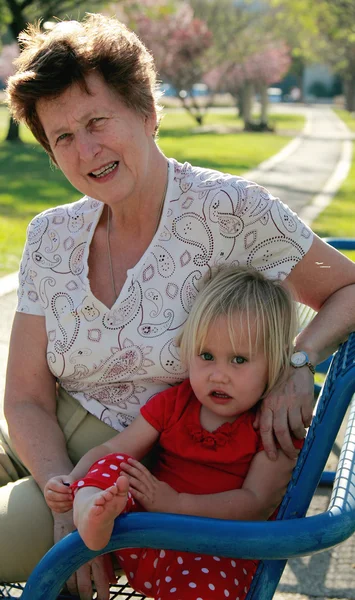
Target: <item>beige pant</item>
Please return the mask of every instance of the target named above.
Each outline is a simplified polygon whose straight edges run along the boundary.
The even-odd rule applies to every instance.
[[[37,563],[53,544],[53,519],[42,494],[35,482],[12,449],[5,421],[0,421],[0,428],[0,582],[18,582],[25,581]],[[94,446],[104,442],[117,433],[113,429],[90,414],[74,399],[60,388],[58,396],[57,417],[65,437],[69,456],[75,465],[84,453]]]

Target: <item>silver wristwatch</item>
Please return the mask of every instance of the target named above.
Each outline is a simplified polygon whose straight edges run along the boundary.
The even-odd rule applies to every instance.
[[[308,355],[305,351],[297,351],[292,354],[290,361],[291,365],[295,368],[299,368],[305,366],[307,366],[314,375],[315,373],[315,369],[314,365],[310,362]]]

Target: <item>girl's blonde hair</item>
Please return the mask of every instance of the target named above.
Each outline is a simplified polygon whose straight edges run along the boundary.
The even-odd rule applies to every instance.
[[[290,292],[277,280],[267,279],[263,274],[252,268],[246,267],[223,267],[216,272],[199,293],[181,333],[177,339],[177,344],[180,348],[181,359],[188,365],[192,357],[197,355],[202,351],[209,327],[219,316],[227,316],[230,339],[233,345],[238,327],[242,322],[242,316],[247,318],[250,349],[253,354],[253,342],[258,348],[262,342],[265,355],[268,359],[268,384],[263,396],[267,395],[274,386],[281,381],[289,366],[295,337],[297,332],[297,322],[296,307]],[[256,341],[251,341],[251,327],[256,324]]]

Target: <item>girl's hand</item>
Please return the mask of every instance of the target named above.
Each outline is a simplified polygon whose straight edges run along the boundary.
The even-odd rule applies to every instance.
[[[283,451],[290,459],[297,458],[299,451],[295,448],[290,435],[302,440],[306,434],[306,428],[311,425],[314,402],[314,377],[307,366],[300,368],[290,367],[288,377],[281,385],[274,388],[271,392],[262,402],[254,423],[254,427],[260,429],[264,449],[270,460],[276,460],[277,455],[275,437]]]
[[[57,476],[50,479],[45,486],[44,491],[45,499],[50,509],[55,512],[60,513],[66,512],[72,509],[73,503],[73,494],[70,488],[66,483],[71,483],[69,476]]]
[[[178,513],[178,507],[179,493],[165,483],[160,481],[150,473],[151,472],[138,461],[130,458],[127,463],[122,462],[120,466],[122,472],[126,475],[129,480],[130,486],[130,491],[133,497],[149,512],[157,512]]]

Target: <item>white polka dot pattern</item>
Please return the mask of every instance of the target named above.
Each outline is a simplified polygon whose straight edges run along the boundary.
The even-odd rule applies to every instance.
[[[132,587],[143,592],[148,589],[146,585],[149,581],[153,586],[149,589],[149,597],[168,599],[172,595],[178,600],[219,600],[223,598],[244,600],[252,578],[247,574],[255,571],[255,564],[251,563],[250,568],[246,566],[246,561],[233,560],[216,556],[194,555],[189,553],[157,550],[146,550],[139,550],[131,556],[138,556],[138,560],[129,558],[131,564],[124,566]],[[159,573],[162,577],[154,577],[155,573]],[[186,568],[187,563],[191,568]],[[216,569],[217,563],[220,568]]]

